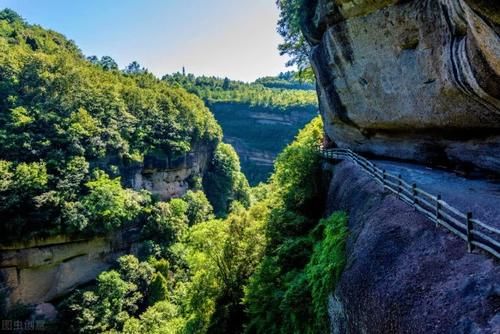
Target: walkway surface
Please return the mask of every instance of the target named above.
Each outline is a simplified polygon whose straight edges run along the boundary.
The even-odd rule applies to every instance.
[[[374,164],[390,173],[396,175],[401,174],[403,179],[410,184],[415,182],[422,189],[429,193],[436,195],[441,194],[443,200],[465,213],[472,212],[474,217],[484,223],[494,227],[500,227],[500,182],[479,180],[475,179],[468,179],[454,173],[418,165],[382,160],[371,160]]]

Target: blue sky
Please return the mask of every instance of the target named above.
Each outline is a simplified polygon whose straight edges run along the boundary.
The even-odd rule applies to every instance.
[[[267,75],[273,75],[288,69],[284,66],[287,59],[278,55],[277,46],[280,42],[280,38],[276,31],[276,23],[278,15],[274,0],[0,0],[0,8],[8,7],[15,10],[29,22],[38,24],[62,33],[76,42],[86,55],[110,55],[123,67],[135,59],[157,75],[179,71],[184,65],[189,73],[208,74],[248,81]]]

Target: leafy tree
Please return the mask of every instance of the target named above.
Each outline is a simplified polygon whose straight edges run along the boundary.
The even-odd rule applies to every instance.
[[[99,65],[100,63],[99,58],[95,55],[91,55],[93,56],[88,56],[86,59],[91,63],[95,65]]]
[[[249,187],[248,182],[241,171],[238,155],[229,144],[221,143],[217,148],[208,170],[204,179],[204,187],[206,194],[212,205],[217,216],[226,216],[232,201],[238,201],[246,205],[249,205]]]
[[[189,207],[185,201],[181,199],[173,199],[169,202],[160,202],[155,205],[143,229],[143,233],[144,237],[154,240],[167,246],[179,240],[187,230],[189,220],[187,215]]]
[[[205,221],[213,219],[213,209],[204,192],[200,191],[194,192],[190,190],[184,195],[182,199],[186,202],[188,206],[187,213],[187,217],[190,225],[195,225]]]
[[[299,67],[299,73],[310,67],[309,61],[310,47],[305,38],[301,30],[302,23],[307,12],[304,6],[305,0],[275,0],[280,10],[280,18],[278,22],[278,32],[283,38],[283,43],[279,45],[279,50],[282,55],[288,54],[291,58],[287,65],[291,66],[296,65]]]
[[[62,311],[70,332],[83,333],[100,333],[115,329],[120,330],[130,317],[137,315],[138,311],[143,309],[147,296],[147,292],[155,274],[154,269],[146,262],[140,262],[134,257],[130,255],[119,258],[119,269],[102,272],[98,277],[96,285],[94,289],[82,292],[76,292],[70,297]]]
[[[141,194],[128,189],[121,188],[120,178],[110,179],[108,175],[102,171],[96,171],[93,179],[85,184],[89,190],[89,194],[83,197],[82,202],[83,206],[88,214],[89,220],[94,224],[93,229],[98,231],[100,230],[109,231],[120,226],[125,222],[132,221],[138,217],[142,209],[142,205],[147,199]]]
[[[144,73],[147,71],[136,61],[134,61],[128,65],[125,69],[124,72],[127,74],[139,74]]]
[[[121,326],[128,318],[125,308],[126,296],[130,291],[136,289],[133,285],[123,281],[117,271],[108,271],[100,274],[97,279],[97,289],[94,291],[87,291],[77,295],[70,300],[69,310],[76,316],[73,318],[74,324],[70,327],[72,332],[83,333],[101,333],[107,330]]]
[[[100,61],[99,63],[102,68],[109,71],[112,70],[116,70],[118,69],[118,65],[114,59],[109,56],[103,56]]]
[[[24,21],[21,16],[20,16],[14,11],[8,8],[5,9],[1,11],[0,12],[0,21],[3,20],[7,21],[9,23],[13,23],[18,22],[23,23]]]
[[[149,289],[148,305],[153,305],[161,301],[167,300],[169,293],[168,284],[166,279],[161,273],[157,273],[154,278]]]

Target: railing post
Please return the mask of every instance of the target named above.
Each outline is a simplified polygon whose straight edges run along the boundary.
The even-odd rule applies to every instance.
[[[416,211],[417,197],[417,185],[418,184],[414,183],[412,185],[412,194],[413,204],[415,208]]]
[[[402,178],[401,174],[398,174],[398,197],[402,197],[400,196],[402,191],[401,187],[402,183],[401,180],[402,182]]]
[[[472,238],[472,231],[473,227],[472,220],[472,213],[470,212],[468,212],[466,216],[467,235],[468,252],[470,253],[473,251]]]
[[[438,227],[440,218],[440,213],[441,205],[440,203],[441,199],[441,195],[437,195],[435,215],[436,223],[436,227]]]

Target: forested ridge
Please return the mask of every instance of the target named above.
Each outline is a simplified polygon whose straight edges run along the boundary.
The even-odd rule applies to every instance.
[[[106,65],[107,61],[97,63],[87,60],[75,44],[59,34],[25,22],[16,13],[5,9],[0,15],[0,172],[2,176],[0,191],[1,238],[13,240],[64,233],[102,233],[132,222],[144,219],[144,214],[153,202],[149,194],[123,188],[120,179],[123,168],[140,163],[147,154],[159,154],[171,157],[182,156],[199,144],[214,148],[219,144],[222,135],[220,127],[200,99],[181,88],[168,85],[144,70],[133,66],[124,71]]]
[[[238,156],[232,147],[221,142],[221,129],[204,103],[232,101],[270,107],[281,113],[288,107],[316,104],[316,97],[309,87],[285,78],[263,78],[253,85],[221,79],[178,74],[159,80],[136,62],[121,71],[110,57],[85,57],[74,43],[59,34],[27,23],[13,11],[5,10],[0,13],[0,207],[2,242],[20,241],[55,235],[105,236],[128,224],[139,226],[141,242],[135,253],[121,257],[112,268],[99,274],[96,281],[54,302],[59,312],[56,320],[46,325],[49,331],[76,333],[323,333],[327,327],[327,297],[343,267],[347,217],[341,213],[322,218],[324,193],[320,161],[317,150],[323,136],[321,119],[317,117],[299,133],[293,142],[279,155],[268,183],[251,189],[241,170]],[[148,154],[172,157],[182,156],[201,144],[211,147],[213,155],[203,179],[191,180],[190,189],[184,196],[163,201],[146,191],[127,188],[122,181],[126,166],[142,163]],[[32,305],[16,305],[15,309],[0,308],[2,318],[29,319]]]
[[[292,73],[284,73],[277,77],[268,77],[259,79],[252,83],[246,83],[223,78],[204,76],[196,76],[192,74],[178,73],[173,74],[164,76],[163,80],[184,88],[190,92],[195,94],[210,104],[227,102],[240,103],[284,111],[291,107],[303,107],[311,105],[317,105],[317,97],[315,91],[311,89],[312,82],[302,82],[294,77]]]

